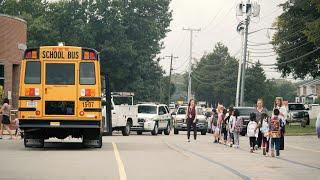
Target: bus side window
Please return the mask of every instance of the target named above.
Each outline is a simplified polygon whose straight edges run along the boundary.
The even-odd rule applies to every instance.
[[[25,78],[24,82],[26,83],[24,84],[40,84],[41,82],[41,65],[39,61],[30,61],[26,62]]]

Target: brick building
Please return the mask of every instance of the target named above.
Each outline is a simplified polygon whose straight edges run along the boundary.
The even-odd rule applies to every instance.
[[[0,14],[0,92],[1,98],[5,97],[9,98],[12,104],[13,108],[17,108],[18,101],[19,83],[20,64],[25,47],[26,49],[27,31],[27,24],[24,20],[14,17],[8,15]]]

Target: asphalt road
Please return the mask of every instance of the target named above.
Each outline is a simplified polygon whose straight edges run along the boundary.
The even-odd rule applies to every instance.
[[[83,149],[79,140],[50,140],[43,149],[24,149],[22,140],[0,140],[0,179],[35,179],[39,180],[48,179],[77,179],[130,180],[168,180],[172,179],[177,180],[192,180],[197,179],[202,180],[225,179],[296,179],[300,180],[315,179],[320,179],[320,140],[314,136],[296,137],[286,137],[286,150],[281,152],[281,158],[263,157],[261,151],[258,151],[253,154],[249,154],[248,141],[247,137],[241,137],[240,149],[235,149],[218,144],[213,144],[211,135],[199,136],[198,140],[190,143],[186,142],[186,136],[183,134],[166,136],[162,135],[157,136],[145,135],[140,136],[133,134],[127,137],[116,134],[111,137],[104,137],[102,149]]]

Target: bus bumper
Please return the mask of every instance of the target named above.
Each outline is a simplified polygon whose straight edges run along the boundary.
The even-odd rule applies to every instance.
[[[97,121],[79,120],[26,120],[20,119],[19,122],[19,127],[20,129],[39,128],[66,128],[85,129],[97,129],[101,127],[101,121]]]

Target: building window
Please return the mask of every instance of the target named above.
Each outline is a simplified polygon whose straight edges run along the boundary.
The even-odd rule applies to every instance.
[[[316,92],[316,87],[315,86],[311,86],[312,95],[313,94],[317,93]]]

